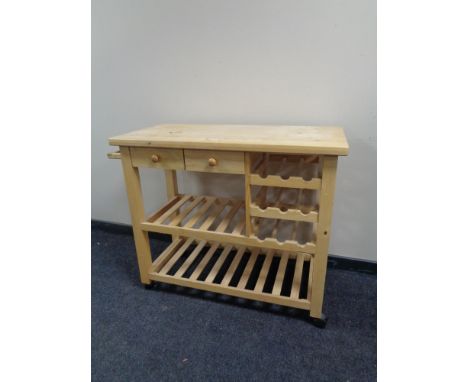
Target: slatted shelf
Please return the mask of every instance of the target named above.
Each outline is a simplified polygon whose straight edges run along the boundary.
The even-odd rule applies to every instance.
[[[144,230],[188,237],[200,240],[211,241],[217,241],[229,244],[297,252],[314,253],[315,245],[312,230],[306,235],[296,235],[295,230],[289,229],[289,236],[282,231],[274,228],[265,223],[258,236],[254,235],[248,236],[245,232],[245,201],[228,198],[220,198],[208,196],[177,195],[168,202],[139,225]],[[282,225],[290,222],[278,219],[277,223]]]
[[[222,250],[219,242],[211,242],[201,241],[197,244],[193,238],[177,238],[153,263],[148,277],[152,280],[249,299],[309,310],[310,306],[310,287],[313,257],[299,252],[294,258],[287,253],[271,249],[265,254],[261,254],[259,248],[247,248],[243,246],[226,245]],[[287,267],[289,263],[294,272],[288,276]]]

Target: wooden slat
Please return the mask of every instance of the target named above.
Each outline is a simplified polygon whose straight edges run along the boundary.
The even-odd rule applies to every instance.
[[[195,225],[198,221],[203,215],[211,206],[216,200],[216,198],[214,197],[206,197],[206,200],[204,204],[200,208],[183,226],[184,227],[189,228]]]
[[[200,227],[199,230],[203,231],[204,230],[208,230],[215,220],[221,213],[224,209],[227,203],[228,203],[227,199],[219,202],[219,205],[215,207],[215,208],[212,212],[206,219]]]
[[[271,249],[266,255],[265,259],[263,263],[262,268],[260,272],[259,277],[255,286],[254,291],[259,293],[263,291],[264,286],[266,279],[273,257],[273,252]]]
[[[164,274],[166,274],[172,267],[183,254],[187,249],[193,242],[195,240],[191,239],[187,239],[184,243],[170,259],[162,268],[160,272]]]
[[[243,217],[242,216],[238,223],[235,227],[232,232],[232,234],[237,235],[241,234],[241,233],[245,226],[246,222],[245,218]]]
[[[250,290],[243,289],[243,290],[233,287],[215,284],[209,284],[202,281],[165,275],[157,273],[150,273],[148,277],[152,280],[186,287],[190,287],[211,292],[218,293],[248,299],[281,305],[301,309],[310,310],[310,302],[304,299],[298,300],[290,298],[290,297],[276,296],[264,293],[260,293]]]
[[[183,275],[193,262],[204,247],[207,243],[206,241],[200,241],[196,247],[186,260],[182,265],[177,271],[174,275],[178,277],[184,276]]]
[[[205,280],[205,282],[210,283],[212,283],[214,279],[218,273],[220,269],[233,247],[231,246],[226,246],[217,260],[209,274]]]
[[[279,187],[292,188],[315,189],[320,189],[321,183],[321,179],[317,178],[313,178],[307,181],[300,177],[291,177],[287,179],[284,179],[277,175],[270,175],[264,178],[257,174],[250,174],[250,185],[267,186]]]
[[[162,267],[164,266],[175,250],[177,250],[183,242],[182,238],[177,240],[171,243],[157,258],[152,264],[151,269],[152,272],[159,272]]]
[[[183,211],[172,219],[168,224],[169,225],[178,225],[195,207],[204,200],[204,196],[197,196]]]
[[[193,196],[189,195],[184,195],[181,199],[168,210],[162,215],[157,219],[156,218],[155,223],[162,223],[178,209]]]
[[[257,259],[259,253],[259,249],[255,248],[251,253],[248,261],[241,278],[237,286],[237,288],[244,289],[247,283],[252,271],[254,265]]]
[[[227,286],[230,282],[241,260],[246,249],[245,247],[240,247],[237,252],[234,258],[222,280],[221,285]]]
[[[222,221],[216,229],[215,231],[218,232],[224,232],[231,222],[231,221],[239,209],[242,205],[242,201],[235,201],[233,205],[230,210],[225,216]]]
[[[299,253],[296,258],[295,270],[291,291],[291,297],[297,299],[299,298],[299,294],[300,290],[302,274],[303,270],[304,259],[304,255],[301,253]]]
[[[286,268],[288,260],[287,256],[283,254],[281,258],[277,273],[276,278],[272,292],[273,295],[280,295],[284,278]]]
[[[218,248],[219,247],[219,243],[213,243],[210,248],[196,268],[193,272],[190,277],[191,280],[196,280],[202,272],[215,252]]]
[[[149,222],[153,222],[154,221],[161,216],[172,207],[175,203],[181,199],[181,196],[177,195],[176,195],[167,202],[163,207],[158,210],[154,212],[145,219],[145,221]]]

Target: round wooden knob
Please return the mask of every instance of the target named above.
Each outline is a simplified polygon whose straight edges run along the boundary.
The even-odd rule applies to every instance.
[[[152,162],[153,162],[155,163],[160,161],[160,157],[158,155],[154,154],[154,156],[153,154],[151,158]]]
[[[216,166],[217,164],[217,160],[214,158],[209,158],[208,161],[209,166]]]

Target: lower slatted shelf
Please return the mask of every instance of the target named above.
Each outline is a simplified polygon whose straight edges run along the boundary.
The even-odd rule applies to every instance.
[[[192,238],[179,238],[170,245],[153,263],[149,275],[151,280],[249,299],[309,310],[310,306],[310,287],[312,272],[312,256],[304,253],[290,254],[271,249],[264,254],[260,253],[259,247],[250,249],[245,247],[229,245],[223,247],[219,242],[209,243],[203,240],[198,242]]]

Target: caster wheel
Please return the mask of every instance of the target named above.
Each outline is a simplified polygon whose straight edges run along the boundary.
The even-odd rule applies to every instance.
[[[319,318],[311,317],[311,321],[313,325],[319,328],[325,328],[328,320],[328,317],[322,313],[321,318]]]
[[[143,284],[145,289],[147,290],[151,290],[153,288],[154,284],[153,280],[152,282],[151,280],[150,284]]]

